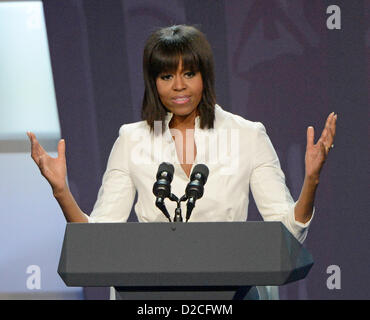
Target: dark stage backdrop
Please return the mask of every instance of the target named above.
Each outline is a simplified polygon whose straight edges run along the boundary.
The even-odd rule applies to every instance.
[[[323,170],[315,204],[316,212],[305,245],[313,255],[315,263],[307,279],[280,288],[280,299],[370,299],[370,279],[368,275],[370,263],[369,246],[370,242],[369,191],[369,106],[370,62],[369,1],[319,0],[236,0],[229,1],[205,0],[84,0],[43,0],[44,6],[62,135],[66,140],[69,185],[78,203],[85,212],[91,212],[111,148],[122,124],[139,121],[143,88],[141,60],[145,40],[155,28],[177,24],[192,24],[198,26],[207,36],[213,48],[216,62],[217,101],[225,109],[251,120],[263,122],[277,151],[293,198],[298,198],[304,175],[304,159],[307,126],[314,125],[317,134],[321,133],[327,115],[332,111],[339,113],[335,146]],[[341,30],[327,29],[327,6],[337,4],[341,10]],[[341,288],[330,290],[327,286],[327,267],[337,265],[341,272]],[[108,289],[87,289],[86,299],[108,298]],[[261,220],[253,201],[249,209],[249,220]],[[136,219],[132,213],[130,220]]]

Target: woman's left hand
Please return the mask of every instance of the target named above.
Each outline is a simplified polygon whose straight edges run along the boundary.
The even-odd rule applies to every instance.
[[[306,177],[318,179],[322,168],[327,158],[329,152],[331,148],[333,148],[334,139],[336,131],[336,126],[337,114],[332,113],[328,117],[326,121],[325,127],[319,139],[315,145],[314,142],[314,128],[310,126],[307,130],[307,144],[305,158],[305,165]]]

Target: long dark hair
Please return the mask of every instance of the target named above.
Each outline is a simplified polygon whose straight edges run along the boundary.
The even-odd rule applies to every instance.
[[[215,115],[214,110],[216,99],[214,87],[214,66],[212,50],[204,34],[194,27],[185,25],[176,25],[157,30],[148,39],[144,48],[143,63],[143,69],[145,89],[142,107],[142,119],[146,120],[152,131],[154,131],[154,121],[162,121],[162,130],[164,130],[164,124],[167,111],[161,102],[157,91],[156,82],[158,75],[164,72],[169,72],[176,71],[181,58],[184,69],[195,72],[200,72],[203,80],[203,88],[202,97],[198,107],[201,128],[213,128]]]

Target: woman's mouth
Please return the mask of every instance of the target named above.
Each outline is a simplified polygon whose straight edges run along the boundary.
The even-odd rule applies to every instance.
[[[173,98],[172,97],[172,101],[177,104],[184,104],[190,101],[190,96],[177,96]]]

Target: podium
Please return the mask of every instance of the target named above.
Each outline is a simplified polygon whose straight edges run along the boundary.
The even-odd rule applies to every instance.
[[[102,287],[113,286],[116,290],[116,299],[153,300],[163,299],[170,300],[217,300],[244,299],[254,286],[275,285],[282,285],[305,278],[313,264],[312,256],[294,237],[281,222],[208,222],[200,223],[67,223],[58,269],[59,274],[67,286],[85,286]]]

